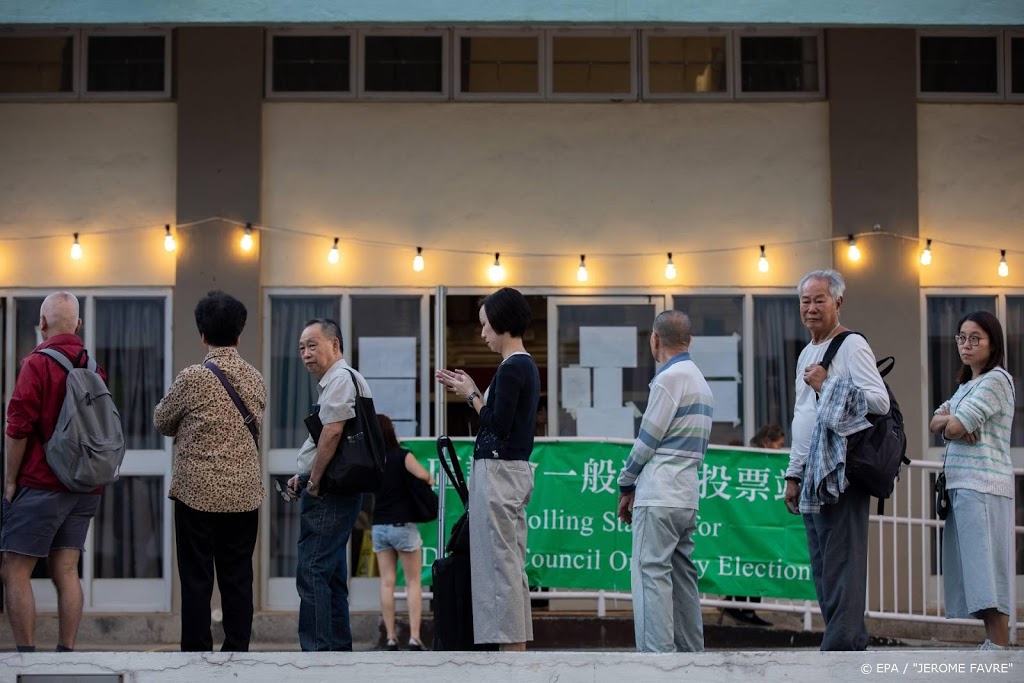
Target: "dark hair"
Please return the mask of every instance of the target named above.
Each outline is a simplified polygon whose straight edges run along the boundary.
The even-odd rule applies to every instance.
[[[656,317],[653,326],[653,331],[657,333],[662,342],[666,347],[674,349],[682,348],[691,342],[691,323],[687,314],[676,310],[665,310]]]
[[[380,425],[383,434],[385,446],[388,448],[401,448],[392,421],[387,415],[381,414],[377,414],[378,421]]]
[[[785,438],[785,434],[781,426],[772,423],[762,426],[751,440],[749,445],[753,447],[767,448],[767,443],[777,441]]]
[[[247,309],[241,301],[220,290],[215,290],[210,292],[198,302],[194,310],[195,319],[199,333],[205,337],[207,343],[214,346],[233,346],[237,345],[239,337],[244,328],[247,318]]]
[[[957,324],[957,335],[965,322],[972,321],[979,325],[989,338],[990,350],[989,359],[980,374],[984,374],[998,366],[1005,369],[1005,350],[1002,327],[998,319],[992,313],[985,311],[975,311],[964,316]],[[965,364],[961,368],[957,378],[958,383],[962,385],[971,380],[973,376],[972,368]]]
[[[481,304],[491,328],[498,334],[509,333],[511,337],[521,338],[530,324],[531,320],[530,306],[525,297],[516,289],[505,287],[486,297]]]
[[[304,328],[314,325],[319,325],[323,334],[327,339],[336,338],[339,342],[339,351],[343,353],[344,351],[343,339],[339,324],[334,320],[327,318],[314,318],[306,322]]]

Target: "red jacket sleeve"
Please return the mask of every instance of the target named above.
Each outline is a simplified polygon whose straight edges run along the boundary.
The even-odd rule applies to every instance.
[[[26,438],[34,433],[42,411],[42,386],[44,379],[40,374],[38,361],[30,357],[22,361],[21,371],[18,376],[13,393],[8,406],[6,434],[10,437],[16,439]]]

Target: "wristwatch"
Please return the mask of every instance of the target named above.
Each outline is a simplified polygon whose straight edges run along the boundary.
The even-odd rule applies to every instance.
[[[467,404],[472,407],[474,402],[474,399],[480,396],[479,392],[473,391],[467,398]]]

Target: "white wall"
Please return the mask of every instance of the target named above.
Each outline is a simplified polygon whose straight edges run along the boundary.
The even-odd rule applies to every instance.
[[[920,238],[988,247],[984,250],[961,248],[932,243],[933,261],[929,267],[921,267],[921,286],[979,286],[1024,287],[1024,253],[1006,255],[1011,273],[1006,279],[998,276],[999,249],[1013,249],[1024,252],[1024,105],[992,104],[920,104],[918,108]]]
[[[0,286],[17,287],[151,285],[172,285],[175,277],[174,255],[163,250],[163,224],[175,225],[176,167],[176,109],[173,103],[7,103],[0,105],[0,146],[3,156],[0,177]],[[73,232],[78,232],[86,256],[78,262],[68,258]],[[115,235],[91,234],[97,231],[152,226],[152,230]],[[52,239],[22,239],[52,235]]]
[[[770,273],[757,272],[757,244],[829,237],[830,233],[827,103],[807,103],[635,104],[481,104],[269,103],[264,106],[264,224],[325,235],[313,238],[271,231],[262,236],[264,286],[376,285],[487,285],[486,272],[496,250],[502,252],[508,284],[573,286],[580,253],[587,252],[591,287],[664,285],[664,252],[674,251],[679,277],[674,284],[692,286],[794,284],[805,271],[832,263],[828,243],[769,248]],[[334,235],[342,238],[342,263],[329,267],[325,257]],[[410,269],[415,245],[423,245],[428,269],[419,275]],[[746,246],[739,252],[687,255],[680,252]],[[373,240],[400,247],[346,244],[346,237]],[[559,258],[516,258],[511,252],[561,254]],[[468,255],[438,253],[439,248],[480,252]],[[625,258],[615,255],[652,251],[657,255]]]

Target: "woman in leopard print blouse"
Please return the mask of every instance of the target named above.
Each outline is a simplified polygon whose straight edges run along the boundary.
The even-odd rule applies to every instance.
[[[253,613],[253,579],[252,558],[258,531],[258,510],[265,496],[257,442],[266,402],[266,388],[260,373],[238,355],[237,344],[248,314],[243,303],[223,292],[213,291],[199,301],[194,311],[199,332],[208,352],[203,363],[184,368],[154,411],[154,422],[161,434],[174,437],[173,475],[169,495],[175,502],[176,549],[182,592],[182,651],[212,651],[211,601],[215,566],[223,605],[225,640],[221,651],[248,651]],[[255,428],[252,432],[222,381],[216,374],[218,370],[236,393]]]

